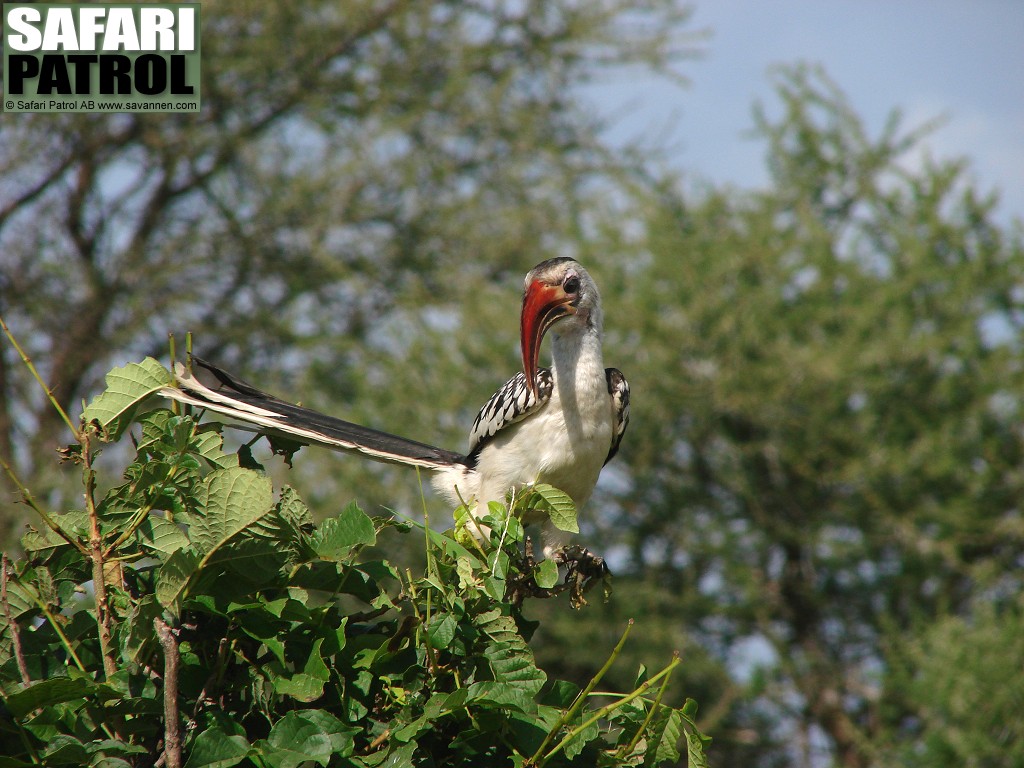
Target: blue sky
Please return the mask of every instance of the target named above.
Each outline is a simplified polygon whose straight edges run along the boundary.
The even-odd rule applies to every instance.
[[[907,128],[944,114],[948,121],[926,142],[931,153],[942,158],[968,156],[974,177],[984,189],[1001,189],[1000,221],[1024,217],[1024,0],[697,0],[691,28],[711,30],[704,57],[683,65],[691,85],[681,89],[652,76],[646,78],[624,77],[588,89],[606,114],[617,117],[611,140],[648,135],[672,143],[674,161],[691,176],[750,188],[765,181],[763,146],[743,136],[751,124],[751,108],[756,99],[771,104],[772,91],[769,73],[773,64],[802,61],[819,63],[848,96],[854,108],[875,134],[895,106],[903,112]]]

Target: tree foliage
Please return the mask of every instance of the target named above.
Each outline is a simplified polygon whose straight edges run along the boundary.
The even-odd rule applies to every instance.
[[[296,768],[300,766],[409,766],[507,764],[522,766],[652,766],[678,762],[683,743],[688,766],[704,766],[704,737],[694,726],[695,703],[676,709],[661,702],[678,656],[656,675],[642,669],[630,693],[594,691],[600,675],[585,689],[550,677],[536,665],[528,640],[536,626],[504,598],[512,580],[543,578],[519,553],[525,537],[517,515],[496,504],[488,518],[493,540],[464,547],[452,536],[388,519],[372,519],[352,503],[318,525],[296,491],[286,485],[275,498],[269,478],[223,450],[219,432],[187,415],[152,406],[153,382],[168,383],[169,373],[150,358],[110,372],[107,389],[84,410],[79,441],[64,453],[84,474],[84,509],[49,513],[22,489],[44,524],[24,537],[25,559],[0,568],[0,748],[5,768],[36,765],[149,766]],[[362,557],[379,539],[413,530],[425,533],[427,563],[421,576],[401,572],[386,560]],[[137,451],[120,484],[101,492],[93,465],[100,446],[131,431]]]
[[[904,131],[895,115],[878,136],[870,136],[837,87],[815,70],[795,69],[779,75],[779,108],[758,112],[758,129],[767,142],[772,187],[746,196],[714,191],[696,199],[663,185],[638,212],[647,229],[635,242],[621,244],[635,253],[610,296],[609,316],[629,311],[638,354],[617,363],[630,372],[639,403],[627,454],[630,478],[607,533],[629,543],[635,567],[685,594],[676,617],[724,659],[752,647],[759,668],[742,700],[759,701],[792,725],[787,760],[809,765],[823,746],[841,765],[881,765],[890,728],[908,738],[923,699],[910,706],[885,682],[902,651],[933,623],[1009,601],[1021,593],[1024,531],[1021,525],[1021,441],[1022,243],[993,221],[994,198],[978,194],[961,161],[917,160],[920,131]],[[1020,651],[1006,647],[1019,665]]]

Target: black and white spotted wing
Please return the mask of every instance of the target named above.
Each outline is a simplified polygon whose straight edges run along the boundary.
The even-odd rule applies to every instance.
[[[630,394],[629,385],[622,372],[615,368],[606,368],[606,375],[609,394],[611,395],[614,420],[614,431],[611,446],[604,463],[607,464],[616,454],[629,422],[629,416]]]
[[[469,459],[473,461],[487,442],[502,429],[525,418],[547,403],[551,396],[553,387],[553,378],[551,370],[547,368],[539,368],[537,372],[537,397],[529,390],[525,373],[519,372],[496,392],[481,409],[473,422],[469,439]]]

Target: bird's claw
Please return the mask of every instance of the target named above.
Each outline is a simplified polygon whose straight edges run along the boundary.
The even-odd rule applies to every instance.
[[[566,567],[566,575],[562,587],[570,589],[570,605],[577,610],[588,603],[583,594],[593,588],[599,579],[604,586],[604,596],[606,601],[611,594],[611,573],[604,559],[579,545],[568,545],[555,551],[552,555],[555,562]]]
[[[584,593],[590,590],[599,579],[604,586],[604,597],[606,601],[611,594],[611,573],[604,559],[579,545],[571,545],[560,548],[551,553],[550,557],[557,565],[565,567],[565,577],[561,584],[548,588],[541,587],[536,583],[534,572],[537,562],[534,555],[532,540],[527,536],[518,574],[509,580],[505,597],[518,608],[526,597],[550,598],[569,590],[571,607],[578,609],[587,604]]]

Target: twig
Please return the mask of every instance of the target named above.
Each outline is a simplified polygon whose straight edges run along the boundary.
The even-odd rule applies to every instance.
[[[415,584],[410,573],[407,568],[406,577],[408,584],[408,588],[410,599],[410,605],[420,626],[423,626],[423,639],[429,668],[432,675],[436,678],[439,673],[439,667],[437,658],[429,636],[429,624],[424,622],[416,604],[417,597]]]
[[[56,399],[51,390],[42,378],[34,364],[17,341],[0,315],[0,326],[19,354],[22,360],[44,391],[50,402],[57,411],[71,432],[77,439],[79,432],[66,412]]]
[[[112,632],[111,623],[111,615],[106,588],[105,558],[97,508],[95,502],[96,474],[92,467],[91,435],[95,432],[87,427],[81,435],[84,470],[85,500],[90,526],[90,554],[97,614],[97,622],[101,654],[103,661],[105,677],[108,681],[117,673],[117,665],[111,645]]]
[[[178,681],[180,657],[177,639],[169,625],[159,616],[154,619],[155,630],[164,652],[164,662],[163,689],[165,729],[163,755],[167,768],[182,768],[180,720],[178,697]]]
[[[35,500],[30,490],[19,479],[11,466],[1,458],[0,463],[8,476],[20,492],[23,502],[32,509],[41,517],[48,527],[76,549],[87,559],[90,555],[89,550],[79,541],[66,532]]]
[[[601,719],[605,718],[615,710],[643,694],[658,680],[671,674],[674,669],[680,662],[679,654],[674,654],[673,659],[667,667],[656,675],[643,683],[633,692],[617,701],[602,708],[563,738],[551,751],[535,764],[538,768],[542,768],[553,757],[582,732]]]
[[[666,691],[670,680],[673,664],[663,679],[657,695],[648,712],[644,720],[631,740],[617,751],[619,756],[625,756],[631,753],[647,729],[649,724],[659,707]]]
[[[370,744],[367,751],[368,753],[374,751],[387,741],[391,734],[391,729],[384,729],[386,730],[376,737]]]
[[[235,641],[229,641],[227,637],[223,637],[219,640],[217,657],[213,670],[204,684],[203,688],[197,697],[193,713],[193,720],[197,719],[203,706],[208,702],[214,702],[212,691],[219,687],[222,681],[228,656],[229,650],[234,647]]]
[[[176,360],[176,341],[173,332],[168,332],[168,338],[171,378],[173,383]],[[171,400],[171,406],[172,412],[177,416],[181,415],[182,404],[175,400]]]
[[[629,619],[627,626],[622,636],[614,648],[607,661],[576,698],[573,703],[564,713],[547,735],[532,757],[527,761],[527,765],[542,765],[554,752],[547,755],[541,763],[537,762],[541,755],[561,729],[573,718],[582,707],[586,699],[610,668],[621,652],[634,624],[634,619]],[[554,751],[558,750],[565,741],[564,739]]]
[[[32,683],[28,670],[21,642],[19,630],[11,614],[7,593],[8,573],[8,558],[5,552],[2,557],[2,566],[0,566],[0,601],[6,621],[11,633],[14,652],[23,683],[28,686]]]

